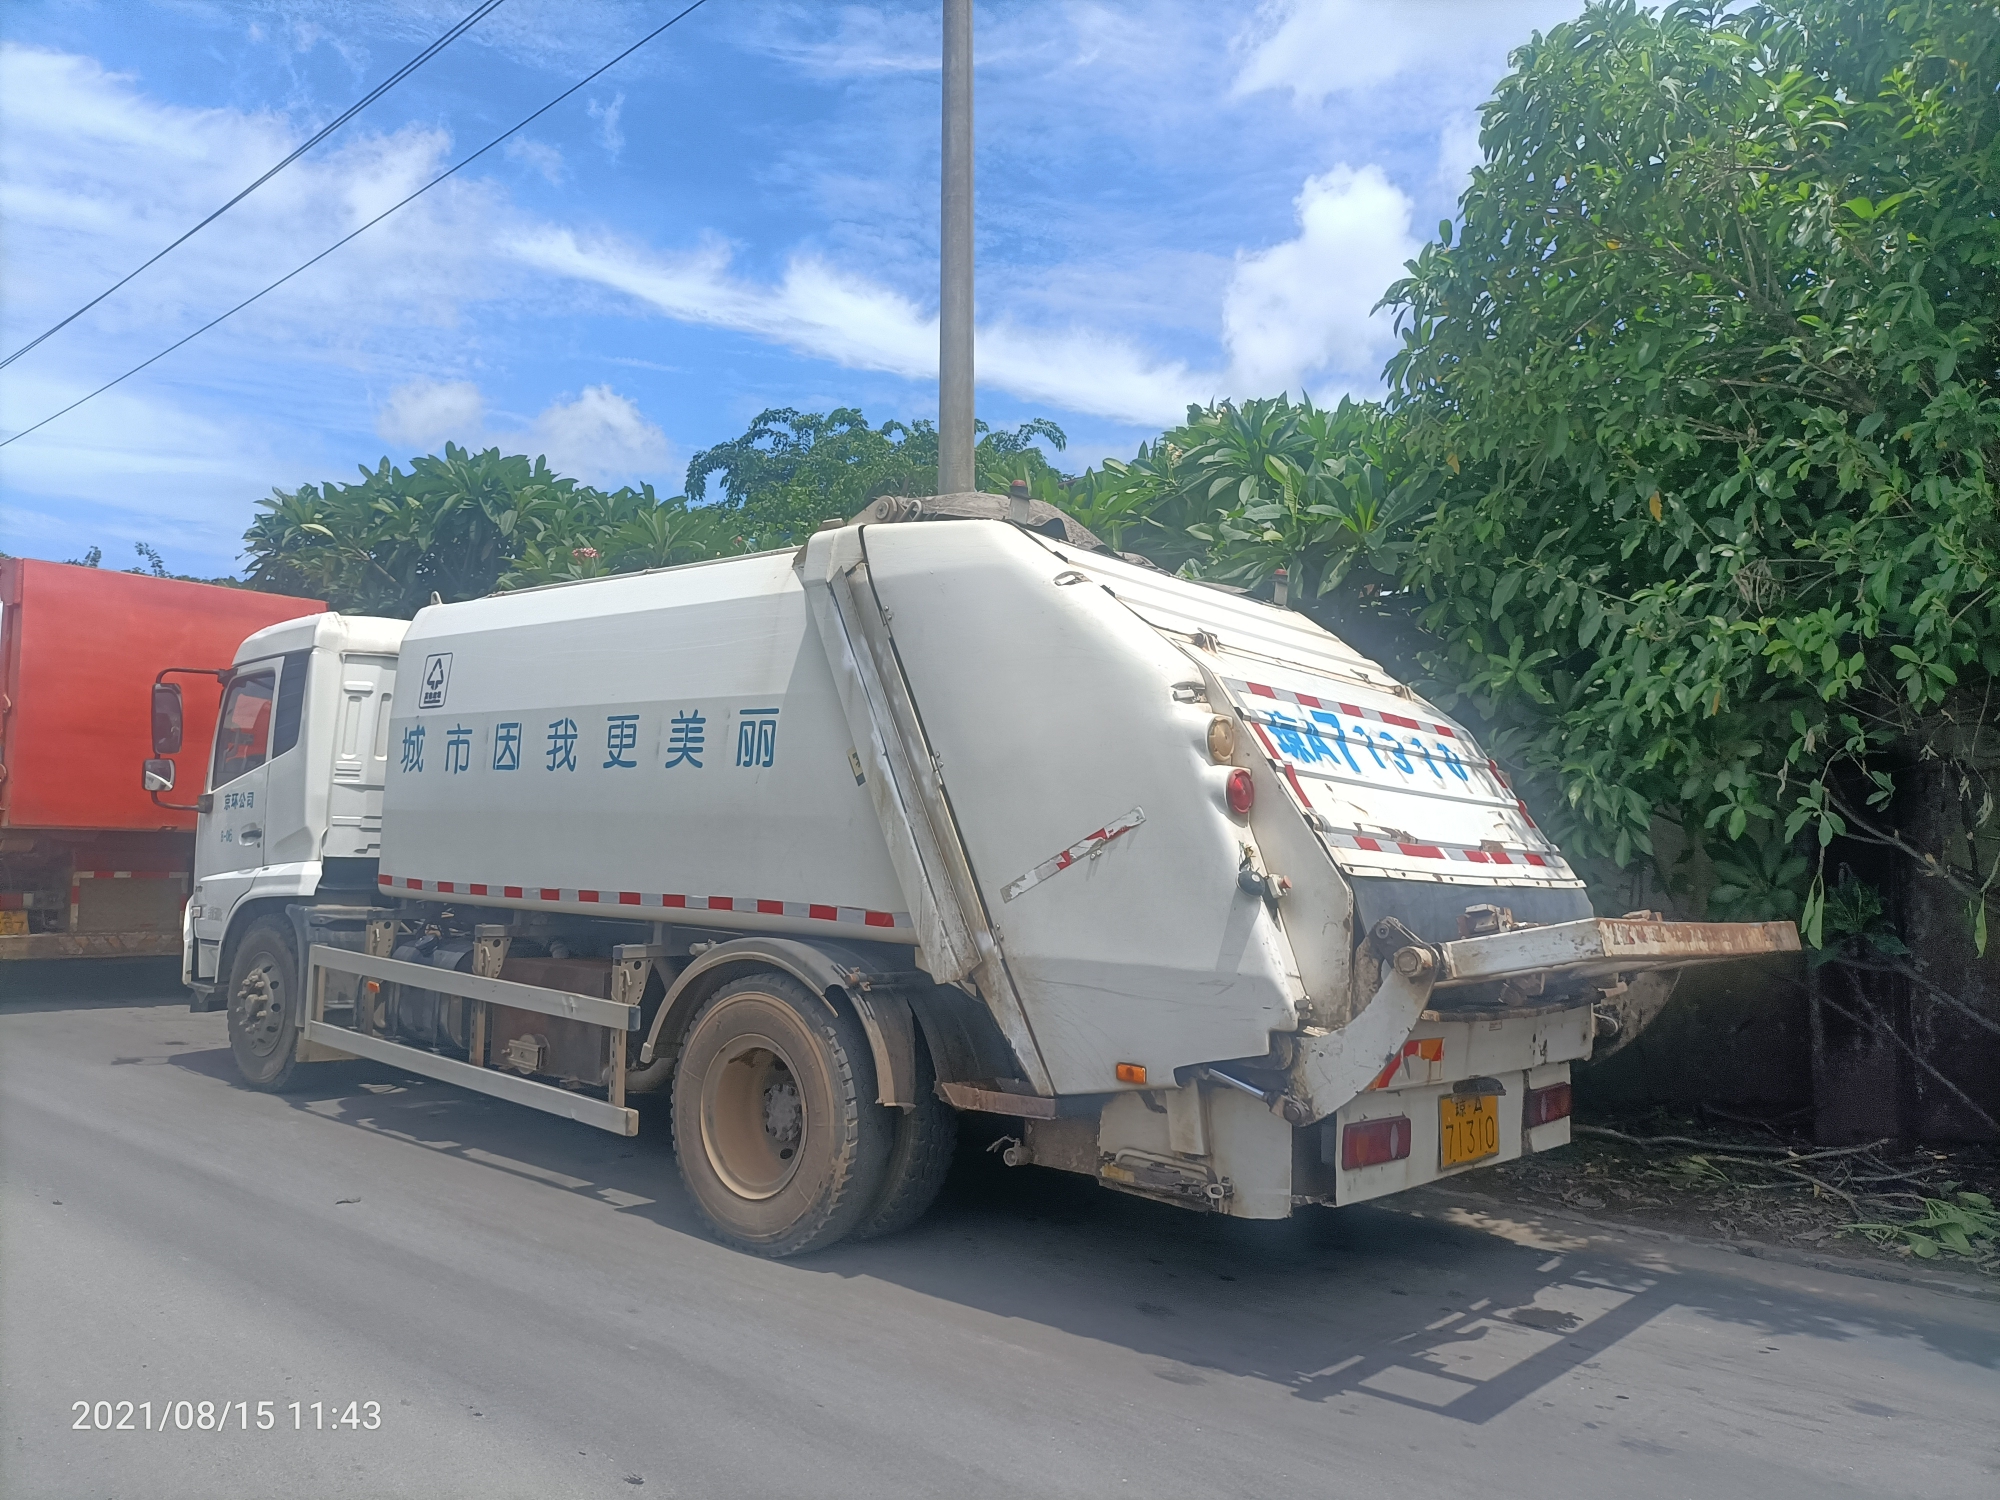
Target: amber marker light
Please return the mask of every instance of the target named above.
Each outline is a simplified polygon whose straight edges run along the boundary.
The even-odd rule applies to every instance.
[[[1114,1070],[1117,1081],[1124,1084],[1143,1085],[1147,1082],[1147,1069],[1142,1065],[1127,1063],[1117,1063]]]
[[[1217,715],[1210,722],[1207,732],[1207,747],[1212,760],[1219,764],[1226,764],[1233,760],[1237,743],[1237,733],[1234,719]]]

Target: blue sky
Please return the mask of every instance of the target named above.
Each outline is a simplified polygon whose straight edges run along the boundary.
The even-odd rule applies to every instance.
[[[560,469],[607,486],[644,479],[673,494],[694,451],[737,435],[763,407],[859,405],[871,419],[934,417],[939,51],[938,5],[715,0],[491,156],[208,336],[0,454],[0,549],[62,559],[97,544],[120,566],[146,541],[178,572],[229,573],[259,497],[456,442],[545,454]],[[1126,453],[1199,400],[1305,391],[1375,393],[1392,334],[1372,304],[1454,203],[1476,154],[1476,112],[1514,44],[1577,11],[1580,0],[1019,0],[976,8],[979,415],[998,426],[1045,414],[1070,434],[1067,469]],[[9,351],[126,272],[242,187],[471,8],[472,0],[125,0],[105,4],[10,1],[0,13],[0,339]],[[19,430],[169,343],[340,236],[595,67],[679,8],[679,0],[510,0],[415,76],[193,241],[0,375],[0,436]]]

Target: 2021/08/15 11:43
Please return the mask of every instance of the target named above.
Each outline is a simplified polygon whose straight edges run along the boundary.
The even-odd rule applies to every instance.
[[[233,1416],[240,1431],[278,1429],[282,1412],[290,1412],[293,1430],[377,1430],[381,1425],[380,1401],[314,1402],[293,1401],[281,1404],[266,1399],[252,1403],[246,1399],[217,1402],[180,1400],[158,1403],[159,1421],[154,1422],[154,1401],[75,1401],[70,1404],[76,1415],[72,1430],[225,1431]],[[314,1418],[310,1426],[303,1420],[308,1414]]]

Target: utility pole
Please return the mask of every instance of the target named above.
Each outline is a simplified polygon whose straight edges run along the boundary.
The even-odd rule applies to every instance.
[[[943,0],[940,355],[939,360],[939,495],[975,491],[974,368],[973,290],[974,260],[972,0]]]

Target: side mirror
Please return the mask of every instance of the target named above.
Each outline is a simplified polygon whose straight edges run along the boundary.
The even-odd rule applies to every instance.
[[[175,763],[171,759],[156,758],[144,760],[142,771],[142,788],[151,793],[170,791],[175,787],[176,773]]]
[[[181,689],[177,684],[156,682],[152,689],[151,708],[153,752],[157,756],[167,756],[180,752],[183,742],[183,709]],[[169,767],[167,787],[172,786],[171,771]]]

